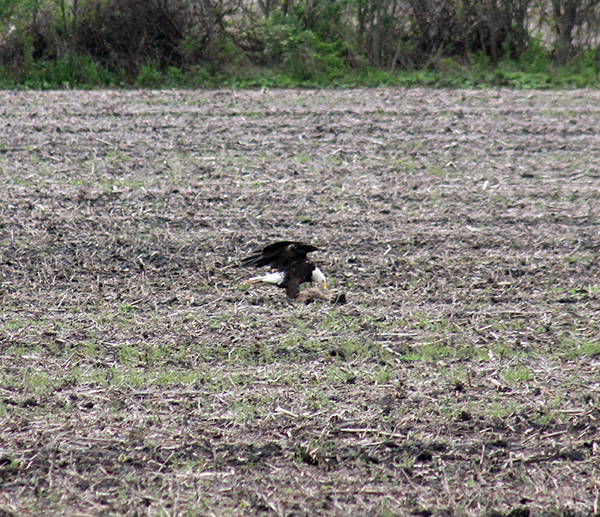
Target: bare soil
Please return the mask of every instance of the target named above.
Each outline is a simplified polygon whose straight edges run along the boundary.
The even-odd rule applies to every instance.
[[[600,93],[593,91],[542,92],[397,90],[340,91],[0,92],[0,376],[0,515],[208,515],[345,516],[434,515],[589,516],[600,512],[600,294],[598,253],[600,249]],[[322,248],[314,256],[335,292],[346,294],[347,304],[291,304],[280,289],[263,285],[245,290],[243,280],[257,273],[238,266],[251,249],[279,239],[302,239]]]

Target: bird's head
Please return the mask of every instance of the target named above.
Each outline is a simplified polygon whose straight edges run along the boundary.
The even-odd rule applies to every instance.
[[[323,289],[327,289],[326,277],[324,275],[319,268],[315,268],[312,273],[312,281],[319,284]]]

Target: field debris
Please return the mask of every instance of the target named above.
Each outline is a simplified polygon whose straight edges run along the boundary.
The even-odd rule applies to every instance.
[[[204,515],[345,516],[349,515],[586,516],[599,513],[600,395],[600,197],[600,91],[455,91],[374,89],[342,91],[88,91],[0,92],[0,301],[0,481],[1,515]],[[290,303],[277,288],[245,290],[236,261],[252,244],[272,241],[283,235],[307,242],[326,243],[318,257],[331,289],[323,303]]]

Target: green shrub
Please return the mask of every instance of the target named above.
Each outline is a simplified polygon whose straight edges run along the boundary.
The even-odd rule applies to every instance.
[[[294,78],[300,80],[308,80],[325,76],[331,78],[335,78],[344,74],[348,68],[343,58],[344,44],[339,41],[330,42],[322,40],[315,32],[304,28],[302,20],[292,17],[273,16],[263,22],[264,53],[266,62],[280,66],[282,70],[288,73]]]
[[[161,82],[161,75],[157,68],[157,64],[153,62],[142,65],[142,66],[138,75],[135,82],[136,86],[147,87],[156,87],[160,86]]]

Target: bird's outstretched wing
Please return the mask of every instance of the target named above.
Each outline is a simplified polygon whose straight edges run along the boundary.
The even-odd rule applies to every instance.
[[[285,270],[289,264],[293,261],[305,259],[308,253],[319,250],[317,247],[302,242],[292,241],[281,241],[269,245],[261,249],[253,251],[250,256],[241,261],[242,267],[262,267],[267,265],[279,270]]]

